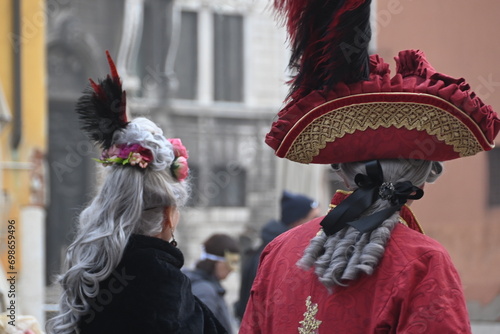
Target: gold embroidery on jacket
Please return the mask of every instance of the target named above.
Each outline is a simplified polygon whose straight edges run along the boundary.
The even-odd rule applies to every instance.
[[[300,334],[313,334],[317,333],[317,331],[322,322],[322,321],[316,319],[315,317],[318,311],[318,304],[311,302],[311,296],[308,296],[306,300],[306,312],[302,315],[304,315],[304,319],[298,323],[302,324],[298,329]]]
[[[384,103],[383,101],[342,107],[325,114],[306,127],[296,138],[285,157],[290,160],[303,163],[310,163],[329,142],[334,142],[337,138],[341,138],[348,134],[352,134],[356,131],[363,131],[367,129],[388,128],[392,126],[399,128],[405,128],[409,130],[425,131],[430,135],[436,136],[440,140],[453,147],[454,151],[458,153],[463,157],[473,155],[483,150],[471,130],[451,114],[431,105],[425,105],[416,103],[398,102]]]

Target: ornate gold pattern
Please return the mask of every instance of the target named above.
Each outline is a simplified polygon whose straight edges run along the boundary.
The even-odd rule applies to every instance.
[[[290,160],[305,163],[310,163],[328,143],[356,131],[364,131],[369,128],[374,129],[381,127],[388,128],[393,126],[410,130],[425,131],[430,135],[434,135],[440,140],[451,146],[461,156],[470,156],[482,151],[482,147],[469,129],[455,117],[449,113],[435,106],[404,102],[373,102],[370,103],[351,105],[336,109],[321,116],[308,126],[297,137],[285,157]]]
[[[306,300],[306,312],[302,315],[304,315],[304,320],[300,321],[301,327],[298,328],[300,334],[313,334],[317,333],[317,331],[322,322],[322,321],[316,319],[315,317],[318,311],[318,306],[315,302],[314,305],[311,301],[311,296],[308,296]]]

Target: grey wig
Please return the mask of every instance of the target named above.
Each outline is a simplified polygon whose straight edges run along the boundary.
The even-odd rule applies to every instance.
[[[184,182],[179,182],[171,175],[170,166],[174,159],[173,147],[155,124],[144,118],[136,118],[122,131],[115,133],[114,144],[131,143],[139,143],[153,153],[154,160],[147,168],[142,169],[137,166],[122,166],[112,165],[106,175],[99,191],[88,207],[80,213],[75,241],[68,247],[65,264],[67,271],[57,279],[63,290],[60,301],[60,313],[47,323],[47,332],[56,334],[78,333],[78,322],[92,310],[88,300],[99,295],[99,283],[109,277],[120,261],[129,238],[133,234],[152,236],[161,233],[165,207],[182,207],[188,199],[188,185]]]
[[[321,283],[329,289],[338,286],[347,286],[347,281],[357,279],[361,273],[371,275],[385,252],[385,246],[390,237],[392,229],[399,221],[399,212],[396,212],[373,231],[363,234],[356,229],[350,226],[330,236],[326,236],[322,230],[311,240],[302,257],[297,263],[300,268],[307,270],[314,266],[316,275]],[[414,185],[421,186],[426,182],[432,183],[441,175],[443,168],[442,163],[420,160],[380,160],[384,176],[384,182],[394,182],[411,181]],[[354,179],[357,174],[366,174],[364,163],[360,162],[340,164],[337,170],[351,190],[356,190]],[[362,216],[373,214],[390,206],[389,201],[378,199]]]

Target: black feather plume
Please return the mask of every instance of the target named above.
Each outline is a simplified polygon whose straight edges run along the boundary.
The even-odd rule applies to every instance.
[[[101,145],[103,149],[107,149],[112,145],[113,133],[126,127],[128,123],[126,113],[126,92],[122,90],[121,81],[116,70],[114,63],[107,50],[106,52],[111,73],[103,80],[99,80],[97,85],[91,78],[89,87],[86,88],[83,94],[78,100],[75,108],[81,122],[81,129],[86,132],[90,139]]]
[[[289,65],[296,73],[291,82],[291,89],[289,95],[294,100],[306,95],[313,90],[333,88],[338,82],[351,83],[368,79],[369,69],[369,62],[368,45],[371,38],[370,17],[370,8],[371,0],[275,0],[275,7],[279,14],[285,14],[291,45],[292,51]]]

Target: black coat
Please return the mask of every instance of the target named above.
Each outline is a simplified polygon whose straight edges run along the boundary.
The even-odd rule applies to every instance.
[[[112,274],[105,280],[100,283],[100,289],[98,295],[90,301],[92,308],[90,313],[82,317],[79,325],[82,334],[108,334],[112,333],[123,334],[163,334],[174,333],[179,334],[226,333],[225,329],[219,323],[208,308],[192,294],[190,281],[180,270],[184,262],[183,256],[179,249],[160,239],[138,235],[133,235],[129,241],[122,260]]]

